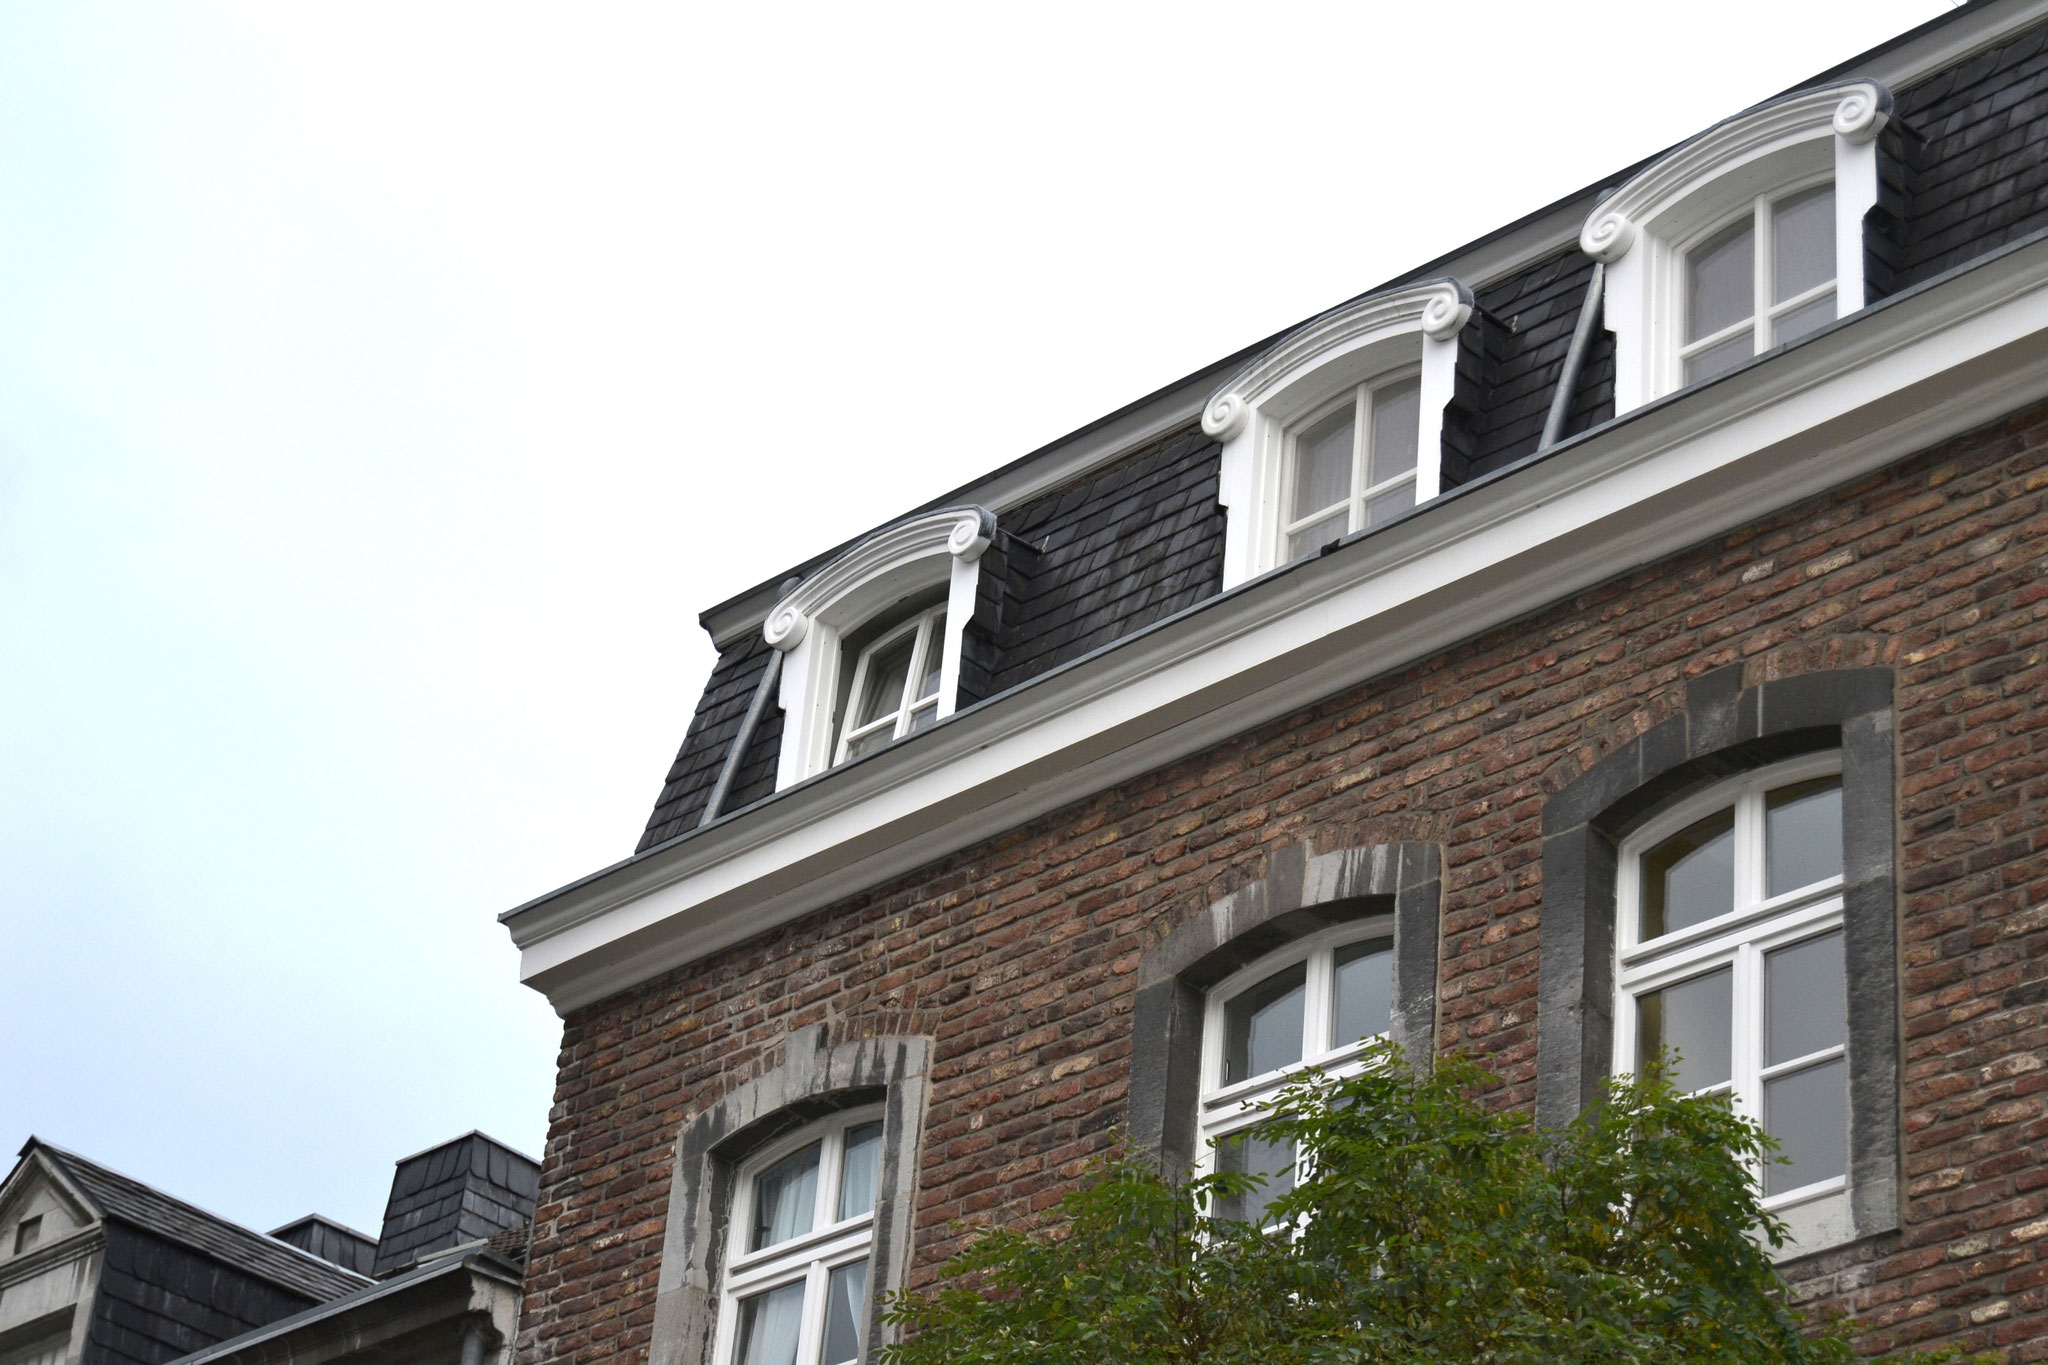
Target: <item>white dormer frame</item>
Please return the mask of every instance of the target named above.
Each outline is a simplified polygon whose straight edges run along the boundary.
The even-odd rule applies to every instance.
[[[996,531],[995,515],[982,507],[964,506],[923,513],[881,529],[809,577],[771,610],[762,627],[766,642],[784,655],[778,696],[785,718],[776,782],[778,791],[832,767],[835,710],[846,635],[911,598],[944,589],[947,603],[938,717],[951,716],[957,705],[962,633],[975,608],[980,560]]]
[[[1286,516],[1285,463],[1289,429],[1313,417],[1345,390],[1420,367],[1420,410],[1415,488],[1418,506],[1441,490],[1441,442],[1443,414],[1455,386],[1458,335],[1474,311],[1472,293],[1455,279],[1440,279],[1382,292],[1340,307],[1309,322],[1250,363],[1209,399],[1202,416],[1204,432],[1223,442],[1218,498],[1227,510],[1223,587],[1231,588],[1281,564],[1281,527]]]
[[[1605,323],[1616,339],[1615,407],[1618,416],[1683,386],[1680,363],[1684,254],[1689,247],[1728,223],[1760,198],[1833,181],[1836,218],[1836,317],[1844,317],[1865,306],[1863,219],[1879,195],[1876,139],[1892,115],[1889,91],[1873,81],[1856,81],[1797,93],[1746,112],[1716,126],[1644,169],[1598,206],[1582,228],[1580,248],[1606,266],[1604,300]]]

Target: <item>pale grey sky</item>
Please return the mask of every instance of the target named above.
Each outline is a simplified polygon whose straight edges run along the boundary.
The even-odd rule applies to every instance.
[[[830,5],[184,4],[14,0],[0,8],[0,1143],[39,1134],[261,1229],[316,1209],[374,1233],[394,1159],[476,1126],[540,1155],[559,1024],[517,973],[496,913],[630,852],[712,659],[697,610],[1217,358],[1520,215],[1948,8],[1945,0],[1672,7],[1517,4]]]

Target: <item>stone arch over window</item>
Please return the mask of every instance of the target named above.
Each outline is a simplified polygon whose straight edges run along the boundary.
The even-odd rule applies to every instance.
[[[1216,901],[1144,954],[1138,966],[1130,1092],[1130,1133],[1138,1148],[1158,1152],[1163,1168],[1177,1177],[1194,1169],[1198,1158],[1197,1111],[1202,1085],[1203,1030],[1208,990],[1249,964],[1290,944],[1351,921],[1391,915],[1394,937],[1391,1036],[1411,1057],[1429,1057],[1434,1046],[1441,901],[1441,852],[1435,843],[1412,842],[1361,846],[1320,854],[1304,843],[1271,854],[1265,876]]]
[[[1611,1066],[1614,1023],[1618,850],[1631,833],[1679,800],[1734,777],[1802,755],[1839,751],[1842,777],[1843,929],[1846,961],[1850,1220],[1857,1238],[1898,1227],[1899,1214],[1901,1005],[1899,1000],[1894,678],[1888,667],[1829,670],[1742,686],[1742,666],[1732,664],[1689,683],[1684,710],[1608,754],[1544,804],[1538,1026],[1538,1121],[1548,1127],[1566,1124],[1594,1097]]]
[[[650,1353],[650,1365],[709,1365],[718,1319],[724,1257],[739,1171],[749,1158],[792,1132],[844,1110],[879,1105],[883,1123],[882,1146],[876,1181],[872,1248],[861,1361],[869,1360],[888,1334],[878,1311],[883,1293],[902,1286],[910,1254],[918,1137],[922,1124],[930,1056],[930,1041],[921,1037],[880,1037],[833,1044],[823,1024],[791,1032],[783,1042],[784,1064],[740,1086],[683,1125],[677,1138]]]

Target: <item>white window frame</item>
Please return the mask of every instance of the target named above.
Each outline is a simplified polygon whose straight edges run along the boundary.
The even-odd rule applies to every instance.
[[[796,1357],[797,1365],[835,1365],[821,1362],[828,1305],[826,1289],[832,1270],[862,1259],[868,1259],[867,1297],[872,1300],[879,1272],[873,1262],[874,1208],[847,1219],[826,1221],[828,1212],[835,1212],[843,1165],[845,1134],[854,1127],[884,1121],[885,1106],[877,1104],[844,1111],[806,1126],[752,1154],[740,1169],[734,1186],[713,1359],[715,1365],[735,1365],[741,1301],[791,1283],[806,1284],[804,1310]],[[814,1219],[811,1231],[756,1252],[745,1247],[753,1221],[756,1179],[763,1171],[813,1142],[822,1142]],[[857,1327],[864,1332],[867,1313],[862,1312]],[[877,1199],[882,1187],[878,1171]]]
[[[1890,118],[1891,95],[1874,81],[1858,81],[1796,93],[1725,121],[1659,159],[1595,207],[1581,231],[1580,248],[1605,265],[1604,317],[1615,338],[1615,407],[1619,416],[1682,387],[1684,248],[1733,220],[1747,205],[1832,181],[1834,188],[1836,227],[1836,317],[1846,317],[1865,306],[1863,220],[1878,196],[1877,137]]]
[[[1363,1068],[1362,1054],[1374,1039],[1339,1042],[1330,1037],[1335,975],[1333,958],[1339,949],[1363,942],[1382,941],[1391,952],[1395,938],[1395,915],[1381,914],[1327,928],[1289,944],[1236,971],[1209,989],[1205,1002],[1197,1118],[1197,1174],[1215,1173],[1217,1144],[1266,1116],[1259,1106],[1305,1070],[1318,1067],[1335,1076],[1355,1074]],[[1225,1007],[1232,998],[1267,978],[1300,962],[1308,963],[1304,991],[1304,1049],[1300,1061],[1229,1084],[1223,1084]],[[1295,1180],[1303,1179],[1303,1153],[1295,1153]]]
[[[1763,1066],[1763,961],[1770,951],[1844,929],[1844,878],[1840,875],[1773,897],[1765,897],[1764,797],[1771,789],[1843,772],[1840,753],[1828,752],[1779,763],[1741,775],[1672,806],[1625,840],[1619,849],[1613,1055],[1617,1072],[1634,1072],[1643,1060],[1636,1055],[1637,996],[1727,967],[1731,969],[1731,1079],[1703,1093],[1729,1093],[1734,1111],[1761,1123],[1763,1084],[1769,1078],[1847,1053],[1847,1028],[1841,1044],[1769,1067]],[[1644,942],[1639,937],[1643,855],[1665,839],[1696,822],[1732,806],[1734,811],[1735,906],[1727,913]],[[1792,1240],[1780,1254],[1787,1257],[1852,1237],[1848,1176],[1843,1174],[1764,1198],[1764,1207],[1786,1221]],[[1850,1133],[1843,1133],[1845,1163]]]
[[[886,631],[861,649],[855,665],[833,758],[834,765],[845,762],[853,742],[888,728],[892,739],[909,734],[917,712],[930,709],[936,718],[944,693],[943,664],[938,694],[927,700],[915,695],[927,673],[932,651],[945,649],[946,606],[942,604],[919,611]],[[909,670],[894,710],[859,727],[852,723],[874,659],[884,650],[900,641],[907,633],[914,636]]]
[[[1301,516],[1291,505],[1299,457],[1299,435],[1349,405],[1352,410],[1352,451],[1345,535],[1365,527],[1366,508],[1371,500],[1406,485],[1419,484],[1420,450],[1415,451],[1405,472],[1376,484],[1368,484],[1372,446],[1372,421],[1380,393],[1406,381],[1419,381],[1419,368],[1396,371],[1365,380],[1294,425],[1286,433],[1282,477],[1281,519],[1276,542],[1276,554],[1286,556],[1289,537],[1329,515],[1336,503]]]
[[[1771,302],[1775,254],[1775,205],[1811,190],[1832,185],[1832,176],[1825,175],[1797,181],[1753,198],[1746,207],[1695,233],[1676,250],[1680,275],[1678,319],[1670,355],[1671,371],[1662,379],[1666,390],[1684,387],[1684,364],[1688,359],[1741,335],[1746,324],[1751,335],[1752,358],[1773,348],[1772,329],[1778,319],[1832,293],[1839,297],[1841,243],[1836,244],[1836,270],[1828,280],[1782,302]],[[1692,254],[1697,247],[1747,216],[1752,228],[1751,316],[1696,341],[1683,340],[1691,327],[1685,304]],[[1838,301],[1835,316],[1843,315]]]
[[[1418,508],[1440,493],[1443,415],[1455,391],[1459,334],[1474,312],[1471,292],[1455,279],[1442,279],[1393,289],[1349,303],[1304,324],[1245,367],[1208,400],[1201,419],[1205,432],[1222,442],[1218,498],[1226,509],[1223,585],[1226,590],[1286,563],[1284,526],[1291,520],[1288,474],[1292,435],[1314,416],[1326,413],[1345,394],[1410,375],[1419,375],[1420,397],[1415,485]]]
[[[809,576],[770,611],[762,626],[765,641],[784,655],[778,698],[785,716],[775,784],[779,791],[832,768],[838,751],[837,702],[842,669],[854,666],[843,643],[848,635],[932,592],[944,593],[947,614],[937,719],[949,717],[957,707],[963,633],[975,610],[981,557],[996,533],[995,516],[984,508],[969,506],[918,514],[878,531]]]

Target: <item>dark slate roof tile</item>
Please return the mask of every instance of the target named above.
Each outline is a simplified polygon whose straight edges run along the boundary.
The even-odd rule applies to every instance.
[[[192,1248],[258,1278],[316,1300],[331,1299],[362,1285],[365,1279],[298,1248],[235,1224],[80,1156],[35,1139],[35,1146],[50,1157],[104,1216],[137,1226],[166,1240]]]

